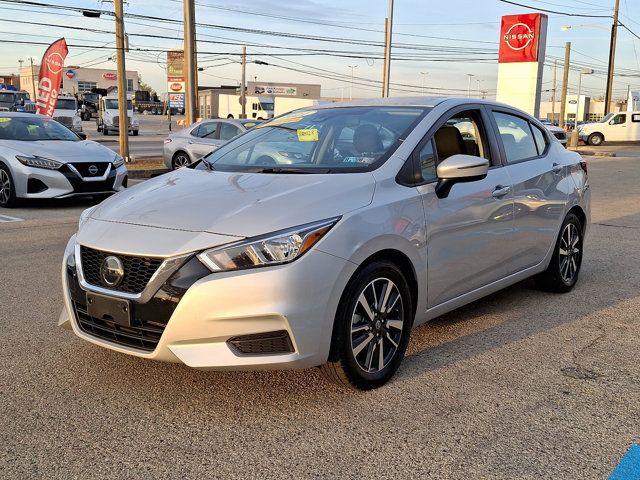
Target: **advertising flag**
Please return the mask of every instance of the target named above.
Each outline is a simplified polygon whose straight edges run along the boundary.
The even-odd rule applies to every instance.
[[[62,79],[64,67],[64,61],[68,53],[68,49],[65,38],[62,38],[52,43],[47,49],[43,57],[40,67],[38,79],[38,88],[37,97],[35,100],[37,113],[52,117],[55,109]]]

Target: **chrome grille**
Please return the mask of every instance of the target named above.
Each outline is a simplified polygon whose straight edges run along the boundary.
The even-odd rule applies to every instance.
[[[100,271],[103,260],[108,256],[112,255],[117,257],[122,261],[125,274],[121,283],[116,287],[106,287],[113,290],[136,294],[141,293],[145,288],[154,274],[163,262],[161,258],[134,256],[114,254],[82,246],[80,249],[82,266],[82,272],[86,281],[90,284],[97,286],[104,286],[101,277]]]
[[[67,127],[69,127],[73,126],[73,117],[67,116],[58,116],[54,119],[63,125]]]
[[[113,119],[113,123],[114,127],[120,126],[119,125],[119,116],[114,116]]]
[[[553,132],[553,134],[557,139],[561,140],[565,140],[567,138],[565,132]]]

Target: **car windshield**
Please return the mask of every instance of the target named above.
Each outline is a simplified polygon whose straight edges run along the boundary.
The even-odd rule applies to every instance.
[[[0,92],[0,104],[8,104],[13,105],[15,102],[15,94],[11,92]]]
[[[74,99],[60,99],[60,97],[57,101],[56,105],[56,109],[63,110],[77,110],[76,105],[76,100]]]
[[[36,141],[45,140],[79,141],[79,137],[58,122],[48,117],[43,117],[32,115],[21,117],[4,117],[0,115],[0,140]]]
[[[106,99],[105,102],[105,108],[108,110],[116,110],[119,108],[118,105],[118,100],[116,99]],[[127,104],[127,109],[130,110],[132,109],[132,101],[128,99]]]
[[[600,121],[600,123],[606,123],[617,113],[612,112],[603,117]]]
[[[378,167],[388,158],[430,109],[429,107],[400,107],[365,106],[361,107],[335,107],[316,110],[295,111],[259,125],[221,147],[205,157],[205,167],[212,167],[216,170],[273,173],[333,173],[367,171]]]

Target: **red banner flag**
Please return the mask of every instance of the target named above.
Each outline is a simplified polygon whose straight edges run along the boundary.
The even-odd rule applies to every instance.
[[[52,117],[55,109],[61,84],[64,67],[64,61],[68,53],[68,49],[65,38],[61,38],[50,45],[44,55],[40,67],[38,79],[38,90],[37,99],[35,99],[37,113]]]

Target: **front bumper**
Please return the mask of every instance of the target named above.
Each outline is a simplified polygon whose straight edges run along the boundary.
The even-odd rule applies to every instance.
[[[74,308],[74,299],[81,299],[84,291],[78,292],[73,276],[69,272],[70,265],[75,263],[75,236],[66,248],[62,272],[65,308],[61,316],[60,325],[71,328],[81,338],[109,349],[145,358],[164,361],[179,362],[194,368],[224,370],[257,369],[304,368],[323,364],[328,358],[334,318],[339,300],[346,283],[357,268],[355,264],[314,249],[293,263],[281,266],[211,274],[207,271],[181,294],[177,295],[171,284],[184,266],[163,285],[148,303],[164,298],[155,314],[160,322],[166,316],[166,324],[156,345],[152,350],[146,351],[96,336],[81,328],[78,312]],[[243,353],[231,343],[238,338],[248,338],[285,331],[293,351],[285,353]],[[132,301],[132,313],[148,306]],[[168,292],[173,294],[173,304],[165,298]]]
[[[17,195],[19,198],[36,199],[63,198],[96,194],[116,193],[125,189],[127,182],[127,168],[123,165],[115,169],[111,168],[108,174],[98,179],[90,179],[84,178],[65,164],[58,170],[50,170],[25,166],[19,164],[12,168],[12,172],[15,182]]]

